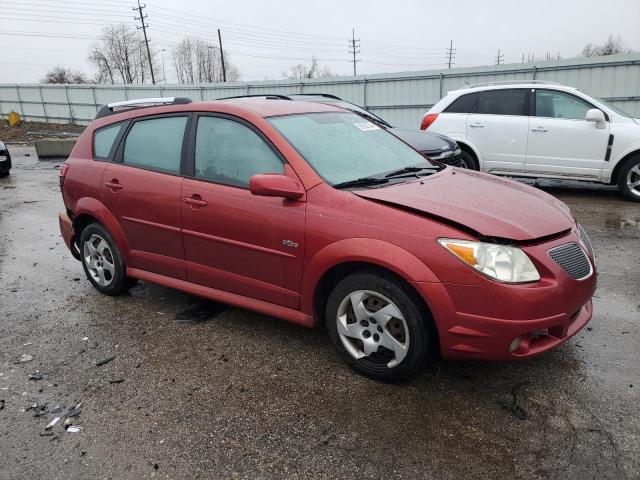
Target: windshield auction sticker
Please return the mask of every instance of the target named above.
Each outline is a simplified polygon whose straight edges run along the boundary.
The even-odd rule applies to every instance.
[[[372,123],[368,122],[359,122],[353,124],[358,128],[363,131],[368,131],[375,130],[379,129],[379,127]]]

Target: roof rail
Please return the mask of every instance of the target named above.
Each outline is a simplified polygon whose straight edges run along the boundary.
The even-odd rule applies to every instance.
[[[192,102],[191,98],[181,97],[157,97],[155,98],[144,98],[110,103],[102,106],[95,115],[94,119],[96,119],[111,115],[125,110],[157,106],[183,104],[187,104]]]
[[[332,94],[320,93],[299,93],[295,94],[291,94],[292,97],[300,96],[319,97],[323,97],[338,100],[342,100],[341,98],[337,96]]]
[[[219,98],[216,100],[242,99],[240,98],[261,98],[270,99],[287,100],[291,100],[290,96],[279,94],[250,94],[248,95],[243,95],[224,97]]]
[[[498,81],[486,82],[470,84],[463,86],[462,89],[481,87],[488,86],[512,85],[529,84],[537,84],[558,85],[562,85],[556,82],[545,80],[536,80],[532,79],[530,80],[524,79],[522,80],[512,80]]]

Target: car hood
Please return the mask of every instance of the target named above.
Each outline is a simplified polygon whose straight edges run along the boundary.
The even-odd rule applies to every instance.
[[[557,234],[572,228],[574,222],[567,206],[550,195],[532,187],[513,181],[473,171],[448,167],[441,172],[413,181],[375,189],[353,191],[360,197],[380,202],[395,207],[419,213],[471,231],[480,236],[517,241],[528,241]]]
[[[426,131],[404,129],[400,128],[390,128],[389,131],[416,149],[421,152],[427,152],[433,155],[438,155],[446,152],[456,150],[457,144],[454,140],[442,135]]]

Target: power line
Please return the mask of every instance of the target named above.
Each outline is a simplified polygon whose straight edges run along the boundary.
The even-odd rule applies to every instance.
[[[149,16],[143,14],[143,9],[146,8],[146,5],[141,5],[139,0],[138,1],[138,7],[132,9],[138,11],[140,16],[138,17],[134,17],[134,20],[140,20],[141,24],[141,27],[137,27],[138,29],[142,29],[147,52],[148,56],[148,60],[152,82],[155,86],[155,80],[150,50],[149,45],[149,41],[147,35],[146,29],[148,28],[148,24],[145,23],[145,19]]]
[[[356,59],[356,54],[362,52],[358,49],[360,46],[360,40],[355,38],[355,29],[352,29],[352,38],[350,41],[349,53],[353,55],[353,75],[356,76],[357,74],[356,65],[360,60]]]
[[[453,40],[450,41],[450,46],[447,50],[448,62],[448,68],[451,69],[452,63],[452,61],[455,56],[456,49],[453,48]]]

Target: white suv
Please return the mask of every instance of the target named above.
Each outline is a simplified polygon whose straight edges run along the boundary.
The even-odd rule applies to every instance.
[[[640,201],[640,121],[606,102],[575,88],[547,82],[527,81],[518,83],[507,82],[476,85],[450,92],[427,112],[422,120],[421,129],[428,129],[455,139],[462,149],[467,163],[482,171],[503,175],[581,180],[617,184],[621,193],[633,200]]]

